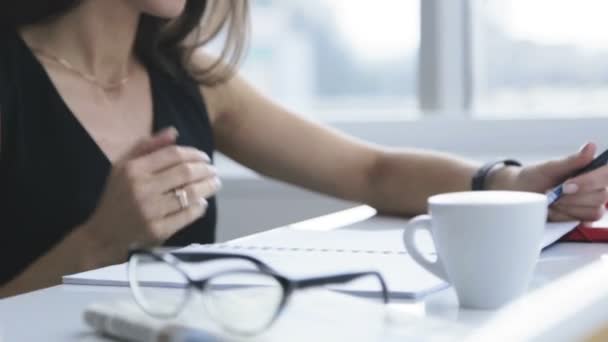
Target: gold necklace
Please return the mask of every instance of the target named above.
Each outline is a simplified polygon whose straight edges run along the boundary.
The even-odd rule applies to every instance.
[[[124,86],[130,79],[130,75],[127,75],[123,78],[117,82],[104,84],[104,83],[99,81],[96,77],[90,74],[83,72],[79,70],[71,63],[65,59],[46,52],[40,49],[36,48],[32,48],[32,51],[44,58],[49,59],[53,61],[63,67],[67,70],[77,75],[81,78],[94,85],[100,89],[104,92],[104,94],[111,91]]]

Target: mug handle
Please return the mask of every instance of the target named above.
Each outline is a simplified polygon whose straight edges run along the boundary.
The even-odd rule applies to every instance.
[[[403,240],[405,248],[409,255],[421,266],[431,273],[445,281],[449,281],[439,255],[437,252],[437,259],[434,263],[430,261],[422,255],[415,242],[415,235],[418,230],[425,230],[432,234],[431,229],[431,217],[428,215],[420,215],[410,220],[406,225],[403,236]]]

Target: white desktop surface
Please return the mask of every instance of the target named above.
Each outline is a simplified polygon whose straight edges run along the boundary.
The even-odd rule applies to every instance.
[[[82,321],[82,313],[85,307],[94,302],[113,299],[118,295],[128,295],[128,289],[123,287],[80,286],[76,285],[60,285],[54,287],[6,299],[0,301],[0,341],[104,341],[91,333],[93,332]],[[608,244],[561,243],[553,246],[544,252],[536,270],[531,289],[537,288],[550,281],[588,264],[608,253]],[[494,315],[494,311],[478,311],[459,308],[455,294],[451,288],[431,295],[419,301],[399,301],[399,305],[409,312],[424,316],[438,317],[459,322],[472,327],[479,326]],[[329,229],[358,221],[353,227],[362,229],[387,228],[398,228],[406,221],[378,217],[366,218],[374,215],[368,211],[357,210],[343,212],[318,220],[313,220],[277,229],[295,229],[318,228],[324,225]]]

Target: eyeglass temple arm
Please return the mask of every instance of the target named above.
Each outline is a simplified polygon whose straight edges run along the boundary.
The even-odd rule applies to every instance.
[[[246,255],[237,254],[221,253],[207,253],[185,252],[173,252],[172,255],[176,258],[181,261],[188,262],[202,262],[215,260],[222,259],[237,259],[246,260],[251,262],[257,266],[261,270],[266,271],[275,272],[270,266],[259,260],[253,257]]]
[[[295,287],[301,289],[326,285],[333,284],[342,284],[347,283],[356,279],[367,276],[373,276],[377,278],[381,286],[382,292],[383,302],[386,304],[389,300],[388,289],[386,284],[383,278],[380,273],[371,271],[373,272],[364,272],[341,274],[326,276],[315,277],[297,280],[293,281]]]

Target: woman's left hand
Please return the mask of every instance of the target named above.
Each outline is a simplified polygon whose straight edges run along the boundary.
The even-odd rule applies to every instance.
[[[549,214],[549,221],[567,221],[571,220],[591,222],[601,219],[605,212],[605,205],[608,200],[608,166],[602,167],[588,173],[569,179],[569,175],[583,167],[593,160],[596,152],[596,146],[589,142],[578,152],[562,159],[549,161],[514,170],[506,171],[501,175],[497,174],[495,178],[497,183],[494,188],[505,188],[509,189],[545,193],[565,181],[564,193],[557,202],[550,207]]]

